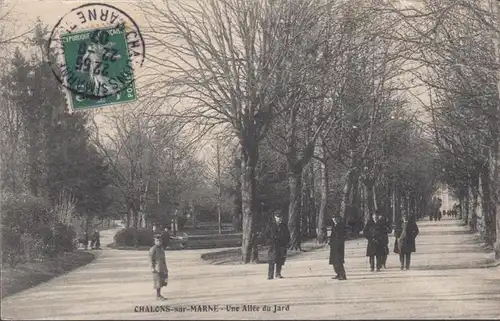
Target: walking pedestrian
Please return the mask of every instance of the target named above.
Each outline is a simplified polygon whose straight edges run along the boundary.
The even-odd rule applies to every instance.
[[[98,229],[96,228],[92,234],[91,237],[91,249],[101,249],[100,244],[100,234]]]
[[[335,215],[332,219],[332,229],[329,241],[330,249],[329,264],[333,265],[334,270],[337,275],[331,279],[346,280],[346,274],[344,266],[345,260],[345,241],[347,236],[345,223],[343,219],[340,215]]]
[[[283,221],[280,211],[275,211],[271,223],[268,228],[267,234],[268,242],[270,246],[268,253],[269,260],[268,271],[268,278],[269,280],[273,279],[274,275],[275,267],[276,269],[276,278],[284,278],[281,274],[282,267],[286,260],[286,255],[290,240],[290,234],[287,225]]]
[[[394,250],[394,252],[399,254],[401,267],[401,270],[409,270],[410,268],[411,257],[411,253],[416,252],[416,238],[419,234],[419,230],[415,220],[413,216],[408,217],[406,213],[401,224],[395,231],[396,240]]]
[[[378,218],[378,222],[380,226],[380,230],[382,234],[381,239],[384,246],[384,253],[382,257],[382,262],[381,262],[383,267],[386,268],[387,256],[388,258],[389,250],[389,234],[392,233],[392,227],[390,223],[385,216],[381,214],[381,212],[377,209],[376,214],[377,212]]]
[[[376,265],[376,271],[378,272],[381,270],[383,257],[385,253],[385,245],[383,242],[383,234],[382,227],[378,220],[378,215],[374,213],[367,221],[363,230],[363,234],[368,241],[366,253],[366,256],[369,257],[370,267],[370,271],[374,271]]]
[[[166,262],[165,252],[163,248],[162,241],[162,236],[157,233],[154,237],[154,245],[150,248],[149,253],[149,259],[151,266],[153,277],[153,286],[156,290],[156,300],[166,300],[161,294],[161,288],[167,286],[168,282],[168,270]]]

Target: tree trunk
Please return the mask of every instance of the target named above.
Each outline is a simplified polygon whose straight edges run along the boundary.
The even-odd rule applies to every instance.
[[[290,195],[289,212],[288,226],[290,231],[290,250],[299,250],[301,241],[300,232],[300,218],[301,206],[300,199],[302,187],[302,171],[295,170],[290,172],[288,178]]]
[[[366,206],[365,215],[365,223],[369,218],[369,217],[375,213],[375,206],[376,208],[375,199],[375,195],[374,191],[375,181],[372,179],[365,179],[364,181],[365,191],[364,189],[365,195],[365,202],[366,200],[365,208]]]
[[[467,214],[467,194],[463,189],[460,194],[460,212],[458,218],[462,220],[464,216],[468,215]]]
[[[488,211],[485,216],[486,234],[486,241],[488,245],[494,245],[495,259],[500,259],[500,181],[500,171],[499,167],[500,151],[500,142],[498,130],[498,121],[496,121],[496,125],[493,123],[492,134],[492,139],[491,146],[488,151],[488,190],[490,199]],[[497,109],[497,115],[500,114]]]
[[[390,220],[393,227],[396,222],[396,207],[399,206],[396,199],[396,190],[394,182],[392,185],[391,196],[391,211],[392,209],[391,218]]]
[[[479,194],[478,187],[479,183],[478,178],[477,176],[475,180],[474,178],[473,186],[471,188],[472,201],[472,205],[471,218],[469,224],[470,230],[473,232],[477,232],[478,209],[479,205]]]
[[[470,210],[471,197],[470,196],[470,186],[467,186],[465,200],[465,212],[462,218],[465,224],[468,224],[468,221]]]
[[[132,203],[131,205],[128,201],[127,203],[126,214],[126,227],[129,228],[132,226],[132,217],[133,213],[132,208]]]
[[[309,180],[308,173],[305,169],[302,174],[302,181],[304,184],[301,190],[301,207],[300,205],[301,211],[300,215],[301,217],[301,240],[303,237],[307,237],[308,233],[308,229],[309,209],[310,209],[309,204]]]
[[[341,216],[345,219],[346,223],[349,218],[350,212],[351,198],[352,200],[351,194],[352,196],[353,182],[353,169],[349,169],[347,174],[346,181],[344,185],[342,201],[341,206]]]
[[[326,212],[328,204],[328,196],[329,180],[327,167],[326,162],[320,161],[320,183],[321,199],[319,213],[317,223],[318,221],[317,228],[317,239],[319,243],[325,243],[326,241],[325,225],[326,217]]]
[[[234,207],[233,208],[233,219],[232,221],[233,229],[238,232],[242,231],[242,173],[242,164],[240,158],[235,158],[235,166],[237,171],[237,175],[235,175],[235,194],[233,202]]]
[[[356,173],[353,180],[351,205],[352,215],[358,224],[361,222],[363,218],[361,214],[361,204],[362,202],[360,190],[360,182],[359,175]]]
[[[147,226],[146,217],[146,207],[145,200],[142,196],[140,199],[140,202],[138,216],[138,227],[143,228],[144,228]]]
[[[394,222],[398,227],[401,223],[402,219],[402,212],[401,210],[404,202],[402,202],[403,196],[400,186],[395,187],[395,199],[394,204],[395,202],[394,215]]]
[[[310,208],[309,209],[309,223],[308,227],[309,231],[308,235],[311,237],[315,237],[317,236],[316,232],[317,212],[315,195],[316,187],[316,182],[314,166],[315,162],[311,162],[310,171],[311,186],[309,189],[308,199]]]
[[[367,205],[368,202],[367,197],[366,187],[363,183],[359,188],[360,197],[361,201],[360,205],[361,209],[361,212],[363,216],[363,221],[366,222],[369,218],[370,214]]]
[[[461,220],[462,217],[464,212],[465,204],[465,196],[462,190],[461,190],[459,194],[459,211],[458,215]]]
[[[251,254],[255,246],[253,241],[254,239],[254,227],[255,223],[253,219],[253,215],[256,211],[255,197],[256,195],[256,185],[255,172],[258,156],[256,146],[251,146],[248,150],[244,151],[241,164],[242,166],[241,185],[242,217],[242,258],[245,264],[257,259]]]
[[[192,201],[190,203],[190,210],[192,221],[193,228],[196,229],[197,227],[197,212],[195,207]],[[241,209],[241,206],[240,207]]]

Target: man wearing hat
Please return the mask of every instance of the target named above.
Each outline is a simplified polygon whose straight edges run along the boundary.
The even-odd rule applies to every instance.
[[[409,270],[410,268],[411,257],[411,253],[416,252],[416,238],[419,233],[419,229],[416,223],[415,217],[406,213],[403,216],[403,220],[395,231],[396,243],[395,241],[394,252],[399,254],[400,258],[401,270]]]
[[[329,264],[333,265],[334,270],[337,275],[332,279],[346,280],[346,273],[344,267],[345,241],[346,237],[345,224],[343,218],[337,214],[332,219],[332,229],[329,242],[330,246]]]
[[[150,248],[149,253],[149,258],[153,275],[153,279],[154,287],[156,290],[156,296],[157,300],[166,300],[161,294],[161,288],[167,285],[168,281],[168,269],[166,263],[165,251],[162,245],[162,235],[158,234],[154,234],[154,245]]]
[[[380,226],[379,230],[382,234],[381,235],[381,243],[382,243],[384,247],[384,251],[382,256],[381,257],[381,263],[384,268],[386,268],[387,257],[389,253],[389,236],[392,232],[392,227],[385,215],[383,215],[381,210],[377,209],[376,212],[378,225]]]
[[[269,280],[273,279],[274,275],[275,265],[276,267],[276,278],[283,278],[281,274],[281,269],[285,262],[287,249],[290,241],[290,234],[287,225],[283,221],[281,214],[278,210],[273,213],[273,218],[268,230],[268,236],[270,245],[268,254],[269,258],[268,275]]]

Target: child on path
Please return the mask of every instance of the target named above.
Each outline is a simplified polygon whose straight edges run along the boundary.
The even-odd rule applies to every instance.
[[[158,234],[154,236],[154,244],[149,251],[149,258],[153,275],[153,284],[156,291],[156,300],[166,300],[161,294],[161,287],[167,286],[168,280],[168,269],[166,264],[166,260],[165,253],[162,243],[162,236]]]

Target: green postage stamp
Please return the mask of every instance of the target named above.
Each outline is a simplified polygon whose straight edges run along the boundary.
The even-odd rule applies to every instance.
[[[131,17],[121,10],[111,5],[96,3],[90,3],[75,8],[60,19],[52,31],[49,41],[48,60],[54,75],[65,89],[69,107],[73,110],[84,110],[112,105],[132,102],[137,99],[135,80],[137,68],[141,68],[145,55],[145,46],[140,30]]]
[[[85,92],[68,91],[71,107],[75,110],[94,108],[135,101],[136,94],[133,71],[127,65],[130,60],[125,34],[119,27],[118,28],[99,29],[61,35],[64,54],[64,61],[68,72],[63,74],[68,85],[80,89]],[[75,71],[70,74],[70,70]]]

